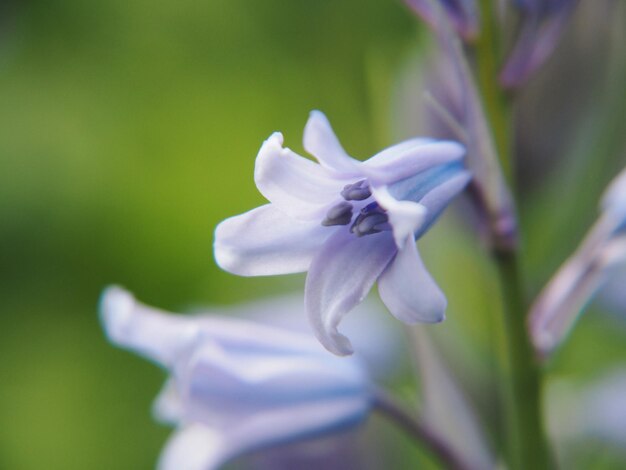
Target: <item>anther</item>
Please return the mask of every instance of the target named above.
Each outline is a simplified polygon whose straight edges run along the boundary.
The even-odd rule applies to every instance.
[[[366,180],[362,180],[355,183],[347,185],[344,188],[341,192],[341,196],[348,201],[353,200],[361,201],[366,199],[371,196],[371,192],[368,184]]]
[[[376,212],[362,213],[357,218],[349,230],[358,237],[377,233],[381,231],[389,229],[388,218],[387,214],[381,211],[374,211]]]
[[[349,224],[352,218],[352,212],[353,208],[352,204],[348,202],[343,201],[338,204],[330,209],[327,213],[326,218],[322,221],[322,225],[324,226],[345,225]]]

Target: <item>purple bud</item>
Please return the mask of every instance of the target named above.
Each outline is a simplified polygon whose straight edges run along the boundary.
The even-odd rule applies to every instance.
[[[455,29],[464,39],[470,40],[476,37],[478,33],[479,27],[478,15],[476,5],[474,0],[439,0],[440,7],[444,10]],[[437,6],[434,0],[405,0],[406,4],[428,23],[434,29],[439,29],[441,26],[439,21],[437,21]]]
[[[517,87],[526,81],[550,56],[555,49],[572,12],[578,0],[554,0],[550,1],[528,0],[517,0],[516,3],[525,14],[525,18],[520,33],[505,65],[500,75],[500,81],[504,87]]]

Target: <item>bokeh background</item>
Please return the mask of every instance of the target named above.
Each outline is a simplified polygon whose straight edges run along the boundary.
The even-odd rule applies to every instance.
[[[220,220],[263,203],[252,181],[254,158],[261,143],[274,130],[283,131],[288,146],[302,152],[301,134],[310,109],[325,111],[350,154],[364,158],[420,129],[407,108],[406,90],[419,85],[418,73],[428,41],[426,31],[399,1],[357,0],[307,2],[286,0],[148,1],[10,0],[0,3],[0,439],[0,469],[151,469],[170,430],[153,422],[148,409],[165,376],[157,367],[106,343],[97,316],[97,300],[104,286],[114,282],[126,286],[145,302],[175,311],[233,303],[302,288],[302,276],[244,280],[219,271],[212,258],[213,229]],[[624,161],[624,52],[608,19],[578,15],[567,34],[580,39],[582,45],[563,49],[523,93],[519,121],[525,141],[519,141],[521,212],[524,221],[528,276],[534,293],[572,249],[594,218],[600,191]],[[478,406],[495,414],[489,389],[497,379],[491,369],[498,351],[490,319],[497,311],[496,281],[480,241],[464,220],[451,212],[420,245],[435,276],[451,299],[444,335],[450,361]],[[551,377],[585,382],[626,360],[626,308],[608,309],[596,302],[549,368]],[[579,462],[612,468],[620,458],[620,450],[596,441],[580,452]],[[413,451],[401,435],[383,425],[377,443],[396,442],[386,450],[395,465]],[[594,26],[604,34],[590,34]],[[594,59],[592,68],[582,58]]]

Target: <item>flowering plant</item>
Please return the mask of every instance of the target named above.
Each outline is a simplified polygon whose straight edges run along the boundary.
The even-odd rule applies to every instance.
[[[426,21],[434,39],[431,54],[411,90],[418,88],[420,125],[414,136],[387,147],[362,161],[347,154],[323,112],[312,111],[304,128],[303,145],[311,160],[285,146],[283,134],[275,131],[262,143],[255,160],[254,183],[268,203],[220,222],[214,231],[214,257],[219,267],[231,274],[248,277],[307,273],[297,307],[289,307],[291,316],[308,318],[306,330],[273,326],[281,306],[273,305],[264,325],[249,319],[214,316],[174,316],[143,305],[125,290],[113,287],[104,292],[101,304],[102,323],[110,341],[152,360],[169,372],[168,382],[155,407],[156,417],[177,426],[159,461],[162,469],[213,469],[243,455],[357,431],[374,411],[384,415],[442,467],[458,469],[506,468],[517,469],[548,469],[568,461],[559,447],[573,436],[588,436],[592,428],[613,436],[620,426],[598,417],[610,415],[597,397],[613,402],[624,383],[599,385],[598,391],[569,393],[574,403],[586,403],[598,413],[574,418],[582,430],[570,435],[560,427],[545,424],[559,421],[553,399],[543,396],[551,360],[585,306],[626,259],[626,173],[622,172],[606,190],[599,219],[579,247],[531,302],[524,263],[524,202],[515,186],[518,165],[523,161],[525,121],[513,119],[526,91],[541,78],[577,9],[576,1],[514,2],[407,0],[408,7]],[[424,249],[431,229],[451,232],[450,225],[434,228],[456,198],[465,206],[457,228],[464,238],[476,240],[475,258],[486,259],[494,278],[485,295],[502,303],[493,322],[492,379],[480,384],[470,373],[459,373],[464,358],[450,360],[450,351],[461,352],[465,336],[456,333],[448,343],[438,335],[455,328],[444,323],[449,295],[457,286],[430,273],[422,259],[437,251]],[[408,342],[414,353],[420,409],[418,414],[398,400],[372,372],[368,358],[385,355],[375,347],[385,328],[367,328],[358,314],[344,317],[362,304],[375,284],[383,305],[374,309],[382,321],[386,309],[409,334]],[[470,318],[477,313],[458,303],[450,316]],[[459,264],[459,280],[471,278],[478,267]],[[344,318],[362,325],[360,333],[345,329]],[[399,351],[397,338],[382,349]],[[485,405],[486,397],[498,403],[496,412]]]

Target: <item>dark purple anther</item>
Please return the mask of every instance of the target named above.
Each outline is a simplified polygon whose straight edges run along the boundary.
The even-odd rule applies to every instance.
[[[390,229],[390,226],[388,222],[388,216],[378,204],[374,202],[363,208],[350,229],[350,231],[358,237],[377,233],[381,231]]]
[[[338,204],[330,209],[327,213],[326,218],[322,221],[322,225],[324,226],[345,225],[349,224],[352,218],[352,212],[353,208],[352,204],[348,202],[343,201]]]
[[[355,183],[347,185],[344,188],[341,192],[341,196],[348,201],[352,200],[356,200],[360,201],[368,198],[372,195],[368,184],[366,180],[362,180]]]

